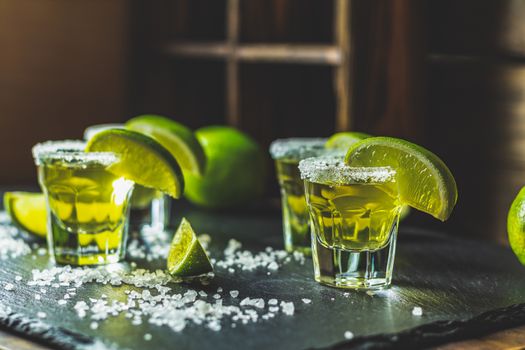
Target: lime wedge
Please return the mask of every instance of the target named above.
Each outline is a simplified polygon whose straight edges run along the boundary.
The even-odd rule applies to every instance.
[[[511,248],[521,263],[525,266],[525,187],[523,187],[514,200],[509,210],[507,221],[507,229],[508,237]]]
[[[200,243],[189,222],[184,218],[183,218],[173,238],[167,260],[167,269],[171,275],[179,277],[198,276],[213,271],[213,268],[206,253]]]
[[[341,132],[333,135],[325,142],[325,147],[329,149],[335,149],[348,150],[349,147],[355,143],[360,141],[364,139],[372,137],[371,135],[365,133],[357,132]]]
[[[179,198],[183,192],[184,182],[181,170],[175,158],[161,145],[151,138],[137,132],[119,129],[110,129],[96,134],[88,143],[86,147],[86,152],[111,152],[115,153],[120,157],[120,161],[108,167],[108,170],[119,176],[122,176],[142,186],[155,189],[165,193],[175,198]]]
[[[4,195],[4,208],[11,218],[12,222],[23,230],[41,237],[46,237],[47,232],[46,223],[47,222],[46,205],[44,195],[40,193],[18,192],[6,192]]]
[[[390,166],[396,170],[401,202],[429,214],[443,221],[449,217],[457,201],[457,189],[455,179],[443,161],[434,154],[424,148],[404,140],[388,137],[371,137],[363,140],[351,146],[346,155],[346,163],[352,166]]]
[[[178,162],[183,170],[198,176],[202,176],[204,172],[206,164],[206,157],[202,147],[192,131],[187,127],[168,118],[156,115],[143,115],[131,119],[125,125],[127,129],[142,133],[154,139],[166,148],[174,157]]]

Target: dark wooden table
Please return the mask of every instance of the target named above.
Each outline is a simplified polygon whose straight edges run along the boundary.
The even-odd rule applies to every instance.
[[[90,330],[90,319],[79,320],[71,306],[58,309],[55,302],[60,293],[48,292],[41,301],[34,301],[34,288],[21,283],[16,294],[0,289],[0,302],[7,305],[30,322],[36,311],[42,310],[49,315],[45,320],[51,328],[45,335],[19,326],[7,317],[0,320],[2,331],[0,341],[13,348],[23,349],[31,344],[11,334],[54,347],[65,330],[74,337],[64,347],[77,348],[74,335],[78,335],[89,341],[99,339],[130,349],[155,348],[171,348],[174,344],[186,348],[199,349],[204,348],[227,349],[237,346],[254,349],[356,348],[422,347],[441,346],[446,349],[453,347],[468,349],[484,344],[516,345],[524,341],[520,333],[524,328],[512,329],[525,324],[525,286],[525,271],[508,248],[482,242],[459,239],[420,229],[401,225],[394,277],[394,285],[387,291],[373,295],[352,292],[349,297],[344,295],[345,291],[321,286],[312,280],[311,260],[307,259],[304,265],[293,261],[284,265],[277,273],[268,276],[260,271],[228,273],[218,268],[210,289],[221,285],[225,290],[238,289],[243,296],[284,299],[294,301],[296,308],[295,316],[280,315],[272,319],[215,332],[193,325],[178,334],[166,328],[149,325],[132,326],[129,321],[121,318],[102,321],[98,330]],[[183,206],[175,209],[175,217],[185,216],[192,222],[197,232],[210,234],[212,238],[211,255],[219,259],[230,236],[244,243],[244,248],[254,252],[263,250],[267,246],[282,248],[282,243],[279,213],[274,211],[246,211],[238,213],[208,213]],[[49,265],[47,256],[38,256],[33,260],[30,255],[0,262],[0,285],[12,280],[14,273],[21,275],[25,281],[33,268],[43,268]],[[123,288],[88,284],[78,290],[77,299],[100,294],[102,289],[111,297],[122,297]],[[179,293],[192,286],[185,284],[173,284],[173,290]],[[423,316],[412,316],[413,306],[422,306]],[[356,337],[350,341],[344,338],[345,330],[351,330]],[[152,342],[144,342],[143,333],[153,334]],[[309,298],[313,302],[308,305],[302,303],[300,298]],[[137,261],[140,266],[149,267],[148,263]],[[459,343],[452,343],[466,339],[478,339]]]

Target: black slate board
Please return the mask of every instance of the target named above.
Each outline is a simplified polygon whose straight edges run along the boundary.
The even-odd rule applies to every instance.
[[[0,312],[0,325],[60,348],[80,348],[95,341],[101,341],[119,348],[140,349],[152,348],[159,349],[230,349],[234,348],[265,349],[345,348],[351,346],[368,348],[406,345],[419,346],[434,344],[467,336],[477,336],[498,328],[525,323],[525,312],[522,305],[495,311],[489,311],[525,302],[525,270],[518,262],[509,249],[491,244],[448,237],[401,226],[392,288],[372,296],[362,292],[344,296],[345,291],[322,286],[313,281],[311,260],[307,259],[304,265],[294,262],[287,263],[277,272],[268,276],[265,271],[228,273],[218,268],[214,281],[207,287],[184,284],[173,285],[174,292],[180,293],[189,288],[213,291],[220,285],[225,291],[236,289],[240,291],[240,299],[247,296],[291,300],[296,304],[295,316],[280,315],[273,319],[231,328],[226,323],[219,333],[192,324],[180,333],[145,323],[136,327],[122,316],[101,322],[97,330],[89,329],[90,319],[78,319],[70,304],[65,307],[55,303],[64,294],[63,290],[55,295],[51,289],[38,301],[33,298],[38,288],[14,281],[15,275],[21,275],[25,282],[31,275],[31,269],[50,267],[47,256],[28,256],[0,262],[0,287],[9,282],[16,283],[16,293],[0,288],[0,305],[9,306],[11,313]],[[184,215],[192,222],[197,232],[212,235],[212,254],[219,255],[230,236],[243,242],[243,248],[258,252],[268,246],[282,248],[281,225],[278,213],[233,215],[229,214],[214,214],[179,208],[178,217]],[[111,298],[124,299],[123,291],[129,287],[114,287],[91,284],[83,286],[72,300],[99,297],[103,292]],[[412,315],[413,306],[421,306],[424,314],[420,317]],[[349,329],[357,337],[350,342],[344,340],[344,334]],[[34,322],[38,310],[48,314],[46,319]],[[148,342],[143,339],[144,333],[150,333],[153,339]],[[313,302],[308,305],[302,303],[301,298],[309,298]],[[153,262],[149,267],[162,266],[163,262]],[[473,321],[463,321],[477,316]]]

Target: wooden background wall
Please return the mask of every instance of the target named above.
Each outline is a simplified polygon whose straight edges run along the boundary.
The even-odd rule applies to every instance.
[[[525,182],[525,23],[525,2],[520,0],[481,1],[477,0],[382,0],[368,1],[352,0],[352,17],[353,70],[352,117],[355,128],[366,132],[404,137],[422,144],[433,150],[449,164],[458,181],[460,200],[451,221],[444,226],[422,216],[414,215],[413,221],[463,234],[505,241],[505,216],[513,196]],[[121,121],[133,115],[148,112],[166,114],[194,127],[225,122],[225,64],[217,60],[193,60],[166,56],[158,48],[167,40],[217,41],[225,38],[226,0],[111,0],[26,0],[0,0],[0,157],[2,168],[0,183],[8,185],[34,183],[34,168],[29,152],[30,146],[39,140],[79,136],[86,125],[106,121]],[[267,147],[271,139],[286,136],[330,135],[335,129],[335,101],[331,67],[298,65],[242,63],[239,74],[242,93],[240,126]],[[333,35],[333,0],[241,0],[240,43],[330,43]]]
[[[0,184],[5,185],[36,184],[35,169],[30,150],[35,143],[45,140],[81,137],[84,126],[98,122],[123,120],[125,115],[128,79],[127,68],[128,23],[127,12],[128,4],[126,0],[99,0],[79,1],[57,0],[0,0]]]

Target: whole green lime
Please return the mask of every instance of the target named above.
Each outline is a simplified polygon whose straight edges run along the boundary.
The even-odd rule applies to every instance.
[[[266,173],[264,155],[259,146],[252,138],[232,127],[220,126],[209,126],[196,130],[196,136],[203,148],[207,158],[207,164],[204,176],[200,177],[190,174],[185,174],[186,185],[184,195],[191,202],[197,205],[209,208],[221,208],[239,205],[256,199],[261,196],[264,190],[265,178]]]

